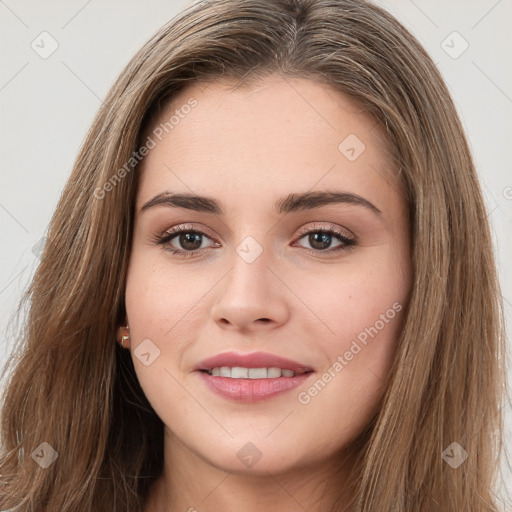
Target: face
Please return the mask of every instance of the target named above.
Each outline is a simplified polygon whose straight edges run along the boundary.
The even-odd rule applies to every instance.
[[[278,472],[334,461],[363,430],[377,410],[392,363],[409,294],[411,278],[407,210],[388,157],[390,147],[379,127],[351,100],[328,86],[307,80],[273,76],[247,89],[230,90],[235,82],[196,83],[181,91],[146,134],[149,151],[137,170],[139,174],[133,242],[125,296],[134,366],[143,391],[166,427],[166,453],[183,455],[227,471]]]

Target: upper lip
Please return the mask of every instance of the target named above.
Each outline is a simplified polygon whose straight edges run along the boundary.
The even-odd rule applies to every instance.
[[[195,367],[195,370],[210,370],[217,367],[233,367],[256,368],[268,368],[273,367],[291,370],[296,372],[301,371],[314,371],[310,366],[273,354],[262,352],[255,352],[247,354],[241,354],[234,352],[224,352],[204,360]]]

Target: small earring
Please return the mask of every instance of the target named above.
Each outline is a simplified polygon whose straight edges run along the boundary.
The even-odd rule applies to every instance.
[[[126,347],[125,346],[125,342],[129,341],[130,337],[126,335],[122,336],[121,340],[121,344],[122,348],[128,348]]]
[[[121,340],[119,340],[122,347],[123,348],[127,348],[129,347],[125,347],[125,342],[129,341],[130,339],[130,335],[128,334],[121,334],[120,339]],[[124,327],[119,329],[126,329],[128,332],[129,330],[129,326],[127,325]]]

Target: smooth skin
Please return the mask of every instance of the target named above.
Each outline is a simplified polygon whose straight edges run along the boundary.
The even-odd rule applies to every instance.
[[[330,86],[309,80],[271,75],[249,89],[231,90],[236,82],[193,83],[176,95],[148,132],[157,143],[140,165],[133,239],[125,298],[131,338],[129,348],[142,389],[165,426],[165,471],[152,487],[144,512],[181,511],[235,512],[276,511],[330,511],[337,495],[351,495],[345,483],[356,456],[350,448],[378,410],[393,360],[411,288],[410,236],[407,209],[390,157],[390,145],[379,126],[356,103]],[[222,398],[206,387],[194,367],[206,358],[227,351],[273,353],[308,365],[316,370],[302,387],[250,405]],[[331,191],[358,195],[381,212],[363,204],[341,202],[285,213],[274,211],[274,202],[291,194]],[[219,202],[224,213],[200,212],[159,203],[141,210],[153,198],[166,192],[206,196]],[[198,102],[159,142],[150,132],[192,98]],[[245,247],[250,236],[263,251],[252,263],[242,257],[236,248]],[[374,326],[365,346],[348,360],[344,356],[360,334]],[[250,467],[237,455],[244,446],[262,457]],[[151,364],[145,365],[135,350],[144,341],[151,354]],[[158,241],[177,226],[184,226],[190,234],[179,234],[160,245]],[[318,392],[307,392],[331,368],[331,378]],[[365,149],[352,137],[350,148],[340,144],[352,133],[365,145]],[[340,355],[346,362],[341,371],[332,370]],[[337,230],[344,236],[320,234],[317,230]]]

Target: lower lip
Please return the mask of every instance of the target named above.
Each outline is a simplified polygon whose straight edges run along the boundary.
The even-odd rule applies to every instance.
[[[286,377],[259,379],[234,379],[226,377],[214,376],[210,375],[206,372],[200,371],[200,375],[203,381],[215,393],[225,398],[244,403],[250,403],[270,398],[281,394],[296,388],[305,382],[314,372],[310,372],[292,377]]]

